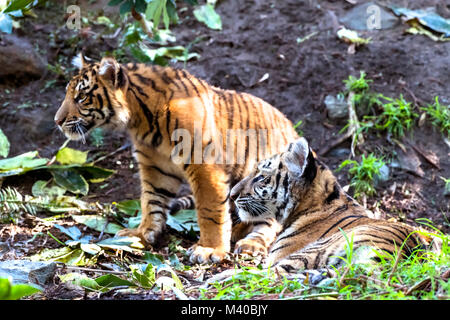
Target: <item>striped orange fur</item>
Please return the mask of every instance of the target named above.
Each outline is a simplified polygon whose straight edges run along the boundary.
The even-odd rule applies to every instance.
[[[269,251],[268,263],[282,272],[289,272],[304,269],[318,269],[332,266],[337,267],[344,263],[346,256],[345,248],[352,240],[354,252],[362,252],[361,259],[369,260],[378,257],[373,250],[384,251],[394,255],[399,248],[405,254],[410,254],[415,249],[431,248],[435,251],[439,251],[439,238],[432,239],[425,234],[423,230],[407,224],[370,218],[363,207],[343,191],[332,172],[322,162],[317,159],[304,138],[301,138],[290,144],[285,151],[260,162],[250,174],[233,187],[230,197],[234,200],[238,208],[238,213],[242,221],[266,221],[275,219],[282,225],[281,230]]]
[[[120,235],[138,236],[148,244],[154,243],[163,229],[171,203],[182,183],[188,182],[194,196],[200,230],[200,240],[190,249],[190,258],[192,262],[220,261],[230,249],[233,221],[237,220],[233,202],[229,200],[229,193],[232,186],[248,173],[256,162],[280,151],[290,142],[298,137],[290,121],[279,111],[261,99],[250,94],[217,88],[183,70],[159,66],[130,63],[122,65],[112,58],[104,58],[99,62],[87,62],[81,55],[77,62],[81,70],[68,84],[65,99],[55,117],[55,122],[70,139],[81,139],[94,128],[101,126],[127,130],[132,141],[140,172],[142,214],[142,221],[137,229],[120,231]],[[224,147],[244,147],[244,162],[176,163],[171,155],[179,145],[172,134],[182,129],[194,136],[197,127],[201,129],[200,150],[207,150],[218,138]],[[265,222],[236,227],[232,238],[237,242],[235,248],[236,252],[263,253],[275,237],[256,237],[252,230],[276,229],[276,223]],[[256,129],[259,144],[256,150],[250,148],[251,136],[227,140],[227,129]],[[278,130],[280,138],[264,140],[259,139],[260,130]],[[190,153],[179,152],[183,156],[195,160],[195,147]],[[269,230],[265,234],[276,234]],[[259,148],[263,143],[266,148]]]

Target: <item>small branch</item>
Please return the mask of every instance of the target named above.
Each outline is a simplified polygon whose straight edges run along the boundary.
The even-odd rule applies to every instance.
[[[71,270],[75,270],[89,272],[105,273],[110,274],[119,274],[117,275],[123,274],[127,274],[130,272],[122,271],[117,271],[109,270],[97,269],[81,267],[69,266],[63,266],[63,268],[66,268]]]
[[[134,7],[133,7],[131,11],[131,13],[134,19],[139,22],[144,32],[151,38],[153,38],[153,34],[149,25],[148,22],[143,15],[136,11]]]
[[[113,155],[126,149],[131,146],[131,143],[126,143],[126,144],[122,146],[114,151],[93,161],[92,160],[92,164],[94,164],[107,158]]]
[[[351,137],[352,137],[351,149],[351,153],[352,157],[356,157],[354,151],[356,144],[360,144],[364,143],[364,139],[362,135],[358,132],[360,129],[359,122],[356,113],[354,103],[354,92],[350,90],[347,100],[348,112],[349,116],[349,120],[347,132],[336,140],[323,149],[319,151],[319,155],[323,156],[335,147]]]

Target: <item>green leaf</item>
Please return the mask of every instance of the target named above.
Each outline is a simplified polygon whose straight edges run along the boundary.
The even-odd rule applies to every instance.
[[[33,2],[35,0],[15,0],[11,1],[7,8],[3,11],[5,13],[14,11],[18,10],[22,10],[26,8],[29,4]]]
[[[200,6],[193,11],[195,18],[199,21],[203,23],[211,29],[216,30],[221,30],[222,28],[222,24],[220,16],[215,12],[214,7],[210,4],[206,4],[201,6]]]
[[[107,179],[116,172],[115,170],[107,169],[95,166],[85,165],[86,166],[79,167],[75,170],[77,171],[81,174],[82,174],[85,179],[92,183],[98,183],[102,182]]]
[[[42,166],[46,164],[49,160],[45,158],[35,158],[39,155],[37,151],[28,152],[17,156],[16,157],[8,158],[0,160],[0,177],[19,174]]]
[[[115,6],[119,4],[125,0],[112,0],[108,2],[108,6]]]
[[[87,160],[87,157],[88,151],[85,152],[77,150],[67,147],[66,147],[59,150],[56,155],[56,160],[60,163],[64,165],[71,164],[85,164]]]
[[[135,284],[129,281],[112,274],[108,274],[99,277],[95,279],[99,286],[107,288],[112,288],[120,286],[135,286]]]
[[[80,230],[75,226],[72,226],[68,228],[66,228],[60,225],[56,224],[53,226],[68,236],[73,240],[79,240],[81,236],[82,235]]]
[[[137,281],[139,285],[145,288],[150,288],[155,284],[156,276],[155,271],[155,267],[151,264],[149,264],[145,265],[141,264],[139,265],[131,265],[129,266],[132,272],[132,274],[133,278]]]
[[[99,242],[96,243],[101,247],[107,248],[115,250],[121,250],[129,252],[131,252],[136,251],[133,249],[142,249],[143,247],[142,243],[140,243],[140,239],[137,237],[114,237],[116,238],[111,238],[103,240]]]
[[[156,29],[158,28],[163,11],[166,11],[166,1],[168,0],[152,0],[147,6],[146,12],[145,13],[146,19],[153,22],[153,28]]]
[[[127,1],[121,4],[119,8],[119,11],[120,15],[123,15],[129,12],[131,12],[132,6],[133,8],[133,4],[132,0],[127,0]]]
[[[143,260],[157,267],[164,264],[164,258],[162,255],[153,253],[151,252],[145,252],[144,257],[143,255]]]
[[[30,257],[30,260],[35,261],[56,261],[64,263],[68,265],[77,266],[83,266],[92,265],[96,263],[96,258],[87,258],[84,251],[80,249],[73,249],[69,247],[61,247],[63,248],[51,249],[44,249],[39,253]]]
[[[21,298],[25,296],[28,296],[41,291],[41,290],[31,285],[25,284],[12,284],[11,279],[7,278],[0,278],[0,300],[16,300]]]
[[[162,57],[165,58],[174,59],[180,61],[187,61],[194,58],[198,58],[201,56],[196,53],[190,53],[186,54],[186,49],[182,46],[166,47],[162,47],[155,49],[151,49],[143,44],[139,46],[141,53],[145,55],[153,62],[157,61],[157,59]]]
[[[56,185],[52,185],[51,187],[47,187],[49,181],[38,180],[33,184],[32,188],[32,192],[33,196],[37,197],[42,196],[44,197],[47,196],[51,198],[63,196],[67,190]]]
[[[0,128],[0,157],[4,157],[4,158],[8,156],[10,148],[10,144],[9,141],[6,136]]]
[[[63,283],[68,282],[69,282],[74,285],[78,286],[90,291],[99,291],[101,292],[108,291],[108,289],[104,288],[96,282],[96,280],[90,278],[83,274],[77,273],[68,273],[66,274],[58,276]]]
[[[87,182],[82,175],[77,172],[77,171],[72,169],[66,170],[52,169],[50,171],[55,181],[60,187],[64,188],[73,193],[78,194],[87,195],[89,190],[89,186]]]
[[[198,232],[200,231],[197,221],[196,210],[181,210],[176,214],[172,215],[168,215],[167,221],[167,225],[176,230],[183,233]]]
[[[146,7],[147,5],[145,0],[135,0],[135,10],[140,13],[145,13]]]
[[[72,215],[72,218],[78,223],[84,224],[85,225],[95,230],[100,232],[104,231],[106,233],[112,234],[116,234],[119,230],[123,229],[122,227],[117,224],[114,223],[108,222],[107,218],[97,215]]]
[[[125,200],[117,203],[116,206],[119,211],[124,213],[130,216],[135,216],[139,214],[140,214],[141,210],[140,200]]]

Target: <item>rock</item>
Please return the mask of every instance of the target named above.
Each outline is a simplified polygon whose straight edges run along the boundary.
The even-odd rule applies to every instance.
[[[402,150],[400,148],[397,152],[397,160],[391,162],[390,166],[394,168],[399,168],[420,177],[424,177],[424,170],[420,167],[421,163],[420,159],[418,157],[414,151],[409,148],[406,153]]]
[[[399,19],[392,13],[383,7],[375,2],[368,2],[356,6],[349,11],[342,17],[340,18],[340,22],[344,24],[347,28],[355,30],[363,30],[386,29],[392,28],[399,23]]]
[[[6,261],[0,261],[0,278],[11,277],[13,283],[33,283],[38,285],[43,286],[49,282],[53,278],[56,268],[56,262],[47,262],[24,260],[8,260]]]
[[[374,182],[375,186],[378,186],[380,184],[389,180],[390,172],[389,168],[385,163],[379,170],[379,174],[378,174],[374,176]]]
[[[340,148],[336,149],[332,149],[328,154],[329,156],[336,157],[344,157],[348,156],[351,152],[351,150],[347,148]]]
[[[325,98],[324,103],[325,103],[329,118],[334,120],[339,119],[347,118],[348,116],[348,109],[347,102],[345,101],[343,96],[339,95],[335,97],[331,95],[327,95]]]
[[[27,39],[18,37],[14,35],[2,35],[0,42],[0,78],[7,77],[11,77],[19,79],[39,78],[45,73],[47,64],[45,60],[36,53],[31,43]]]

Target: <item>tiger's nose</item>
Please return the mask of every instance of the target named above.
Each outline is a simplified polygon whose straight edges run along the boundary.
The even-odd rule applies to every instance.
[[[239,183],[233,187],[230,192],[230,198],[233,202],[234,201],[240,196],[240,193],[241,189],[240,191]]]
[[[60,126],[64,123],[66,119],[65,117],[63,118],[58,118],[56,116],[54,120],[57,125]]]
[[[233,202],[234,201],[239,197],[240,193],[238,192],[233,192],[234,188],[233,188],[230,193],[230,198]]]

